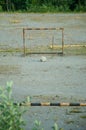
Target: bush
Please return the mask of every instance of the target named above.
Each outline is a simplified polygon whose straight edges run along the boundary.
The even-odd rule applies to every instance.
[[[14,105],[14,100],[12,98],[12,84],[14,83],[10,82],[7,82],[7,84],[6,88],[2,87],[0,87],[0,130],[24,130],[24,126],[25,124],[22,118],[23,113],[24,115],[25,110],[22,110],[19,105]],[[41,125],[41,122],[36,120],[35,119],[34,126],[32,129],[33,130],[44,130]],[[56,122],[52,128],[54,130],[58,130],[58,124],[57,126]],[[30,102],[29,96],[28,98],[27,96],[26,102]]]
[[[12,85],[12,82],[7,82],[7,86],[6,88],[0,87],[0,130],[25,130],[23,129],[24,123],[24,121],[22,119],[22,115],[24,112],[21,108],[20,110],[20,106],[16,105],[13,104],[13,100],[11,96],[12,94],[12,87],[11,89]]]
[[[1,4],[0,7],[0,12],[4,11],[3,10]]]
[[[77,5],[74,11],[77,12],[86,12],[86,7],[83,6],[79,6]]]

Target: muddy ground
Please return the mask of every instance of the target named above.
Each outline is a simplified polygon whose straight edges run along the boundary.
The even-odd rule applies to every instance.
[[[47,60],[46,62],[40,62],[40,59],[42,55],[28,55],[24,58],[21,51],[16,53],[11,51],[9,52],[2,52],[1,50],[0,55],[0,84],[1,86],[5,86],[7,81],[11,81],[11,79],[14,83],[13,88],[13,96],[15,100],[16,101],[20,102],[24,100],[28,96],[30,96],[31,100],[31,102],[48,102],[46,101],[53,102],[86,102],[86,55],[68,55],[66,54],[62,56],[56,55],[43,55],[46,56]],[[65,29],[65,44],[81,44],[86,45],[86,14],[6,14],[2,13],[1,15],[0,13],[0,50],[11,48],[22,48],[23,44],[22,43],[22,28],[25,27],[64,27]],[[26,125],[25,130],[31,130],[33,126],[34,120],[38,120],[42,122],[42,126],[46,130],[52,130],[52,127],[55,122],[58,124],[59,129],[62,128],[65,130],[85,130],[86,128],[86,107],[30,107],[26,107],[27,111],[24,116],[25,121],[27,122]],[[41,42],[40,39],[36,39],[36,44],[33,39],[32,43],[33,47],[35,45],[44,44],[44,41]],[[33,36],[37,38],[39,37],[40,33],[37,36],[36,33],[29,38],[34,39]],[[42,33],[42,38],[44,38],[44,33]],[[48,41],[48,37],[46,41]],[[55,39],[56,43],[57,39]]]

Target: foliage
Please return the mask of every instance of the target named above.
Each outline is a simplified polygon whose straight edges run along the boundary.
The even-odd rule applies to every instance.
[[[11,89],[12,85],[12,82],[7,82],[7,86],[6,88],[0,87],[0,130],[23,130],[24,122],[22,119],[22,114],[25,112],[19,108],[21,107],[13,104],[13,100],[11,96],[12,94],[12,87]]]
[[[86,0],[0,0],[0,6],[2,7],[3,11],[17,11],[21,10],[21,11],[36,12],[49,12],[47,11],[52,12],[57,12],[61,11],[59,12],[78,11],[84,11],[82,12],[86,11]]]
[[[33,129],[31,130],[44,130],[41,126],[41,121],[35,120]],[[59,130],[58,127],[59,126],[55,123],[53,127],[52,126],[53,130]]]
[[[12,82],[7,82],[7,84],[6,88],[2,87],[0,87],[0,130],[24,130],[24,126],[25,124],[22,118],[22,114],[23,115],[25,111],[21,109],[19,105],[14,105],[14,102],[12,98],[12,86],[13,82],[11,81]],[[34,130],[44,130],[41,125],[41,121],[35,120],[34,125],[35,126],[31,129]],[[58,130],[58,125],[55,123],[53,127],[52,126],[53,130]],[[26,102],[30,102],[30,97],[27,97]]]
[[[2,6],[0,4],[0,12],[2,12]]]
[[[55,122],[53,129],[54,130],[58,130],[58,127],[56,123]]]
[[[45,129],[41,128],[41,121],[35,120],[33,129],[31,130],[43,130]]]

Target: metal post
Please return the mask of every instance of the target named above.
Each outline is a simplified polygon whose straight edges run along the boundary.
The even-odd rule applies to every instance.
[[[26,55],[25,48],[25,29],[23,27],[23,43],[24,53],[24,57]]]
[[[64,28],[62,28],[62,53],[63,55],[64,47]]]
[[[52,36],[52,49],[54,49],[54,36]]]

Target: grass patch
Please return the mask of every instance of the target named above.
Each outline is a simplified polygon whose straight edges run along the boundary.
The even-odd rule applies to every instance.
[[[7,73],[12,74],[16,74],[20,73],[20,69],[19,66],[15,65],[0,65],[0,74],[9,74]]]
[[[14,24],[21,23],[21,21],[16,19],[14,20],[10,20],[10,23]]]
[[[68,124],[73,124],[75,122],[73,120],[69,120],[65,122]]]
[[[74,109],[69,112],[71,113],[83,113],[83,111],[76,109]]]
[[[76,46],[74,47],[75,46],[71,47],[64,48],[64,52],[65,54],[74,55],[86,55],[86,47],[84,46]]]
[[[50,46],[46,46],[40,45],[42,46],[35,46],[31,48],[26,48],[25,50],[26,54],[36,52],[62,52],[62,50],[61,46],[53,47],[53,48]],[[82,45],[78,46],[77,45],[75,46],[70,46],[72,45],[68,46],[65,45],[64,48],[64,54],[67,55],[86,55],[86,46],[84,45],[80,46]],[[22,48],[8,48],[6,49],[0,49],[0,52],[4,52],[13,53],[21,52],[24,53],[24,49]]]
[[[82,115],[82,116],[79,117],[85,119],[86,119],[86,115]]]
[[[23,52],[23,49],[21,48],[10,48],[6,49],[0,49],[0,52],[11,52],[9,53],[14,52],[16,52],[14,53],[19,52]]]

